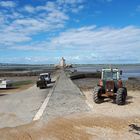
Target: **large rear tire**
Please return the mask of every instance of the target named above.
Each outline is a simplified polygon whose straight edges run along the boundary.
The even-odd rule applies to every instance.
[[[125,91],[126,97],[127,95],[127,88],[125,87],[123,87]]]
[[[99,87],[95,87],[93,93],[93,98],[94,102],[98,104],[103,102],[103,97],[102,99],[101,94],[102,90],[101,87],[97,86]]]
[[[126,101],[126,98],[127,94],[125,88],[119,88],[117,92],[116,99],[116,103],[119,105],[124,105]]]

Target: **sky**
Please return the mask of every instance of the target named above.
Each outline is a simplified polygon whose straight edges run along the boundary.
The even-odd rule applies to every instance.
[[[79,64],[129,64],[140,63],[140,0],[0,0],[0,63],[7,63],[30,64],[57,64],[62,56],[64,57],[68,63]]]

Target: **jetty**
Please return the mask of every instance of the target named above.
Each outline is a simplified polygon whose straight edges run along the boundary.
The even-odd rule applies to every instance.
[[[52,92],[52,94],[49,101],[42,118],[46,120],[46,119],[49,120],[49,118],[53,118],[70,114],[75,113],[83,112],[88,111],[89,111],[89,108],[85,101],[85,97],[77,86],[72,82],[70,78],[67,77],[65,72],[62,70],[60,73],[59,78],[57,79],[55,88]]]

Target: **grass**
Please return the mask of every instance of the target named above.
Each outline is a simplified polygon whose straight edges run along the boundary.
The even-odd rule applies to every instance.
[[[18,81],[13,83],[14,88],[15,87],[19,87],[25,85],[33,84],[33,81],[31,80],[27,80],[23,81]]]

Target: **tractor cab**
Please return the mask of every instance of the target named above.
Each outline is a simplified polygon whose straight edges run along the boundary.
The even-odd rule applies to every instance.
[[[105,93],[107,93],[106,95],[110,96],[111,94],[111,97],[113,92],[113,94],[117,92],[117,89],[122,87],[122,83],[121,76],[120,78],[121,72],[120,73],[119,69],[115,68],[117,69],[102,69],[101,80],[99,82],[99,86],[100,86],[104,89]]]
[[[120,80],[121,79],[120,76],[121,72],[117,69],[102,69],[102,75],[101,79],[104,80]]]
[[[39,80],[44,80],[48,82],[49,84],[51,82],[51,78],[50,73],[41,73],[39,76]]]
[[[39,89],[45,88],[48,86],[46,85],[51,83],[51,78],[50,73],[41,73],[39,76],[39,77],[36,83],[37,85],[37,87],[41,88]]]

